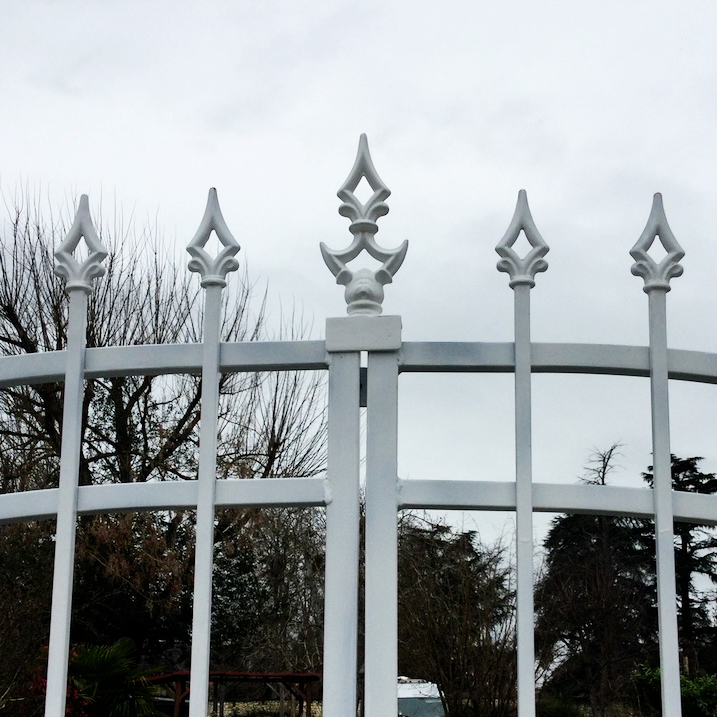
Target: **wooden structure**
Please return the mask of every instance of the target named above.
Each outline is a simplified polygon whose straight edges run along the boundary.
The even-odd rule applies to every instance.
[[[321,681],[321,675],[316,673],[255,673],[224,671],[210,671],[209,675],[210,691],[213,696],[214,708],[219,717],[224,717],[225,691],[226,684],[240,682],[245,683],[280,684],[299,701],[298,717],[312,717],[312,684]],[[150,683],[163,686],[168,694],[174,701],[173,717],[181,717],[183,704],[190,695],[190,672],[180,671],[148,677]]]

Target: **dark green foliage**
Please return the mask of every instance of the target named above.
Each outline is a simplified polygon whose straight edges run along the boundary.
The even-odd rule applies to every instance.
[[[18,686],[32,682],[37,670],[36,660],[47,640],[49,631],[54,544],[54,520],[0,526],[0,709],[6,699],[12,698]]]
[[[163,714],[157,707],[155,701],[156,689],[147,682],[144,672],[137,668],[134,645],[131,640],[124,638],[109,646],[81,646],[76,651],[76,655],[70,664],[70,680],[87,702],[87,717],[155,717]]]
[[[572,514],[555,519],[545,542],[545,571],[536,584],[537,644],[540,667],[546,672],[543,694],[577,705],[584,705],[595,716],[620,714],[632,704],[644,714],[659,714],[659,670],[636,666],[658,664],[657,644],[654,523],[650,520]],[[683,670],[683,702],[687,711],[701,709],[715,678],[708,675],[717,669],[717,644],[711,595],[697,592],[694,577],[704,574],[714,581],[717,573],[716,539],[711,527],[675,522],[675,557],[680,628],[681,666]],[[672,456],[672,480],[674,489],[709,494],[717,492],[717,476],[698,471],[699,458],[682,459]],[[597,455],[586,481],[604,486],[617,446]],[[644,479],[651,485],[653,476],[645,472]],[[714,714],[697,711],[688,714]]]
[[[714,594],[697,591],[694,578],[701,576],[709,578],[713,585],[717,585],[717,535],[713,527],[682,522],[674,522],[675,542],[675,563],[680,645],[683,668],[691,678],[705,672],[717,673],[717,628],[714,622]],[[682,459],[672,455],[672,485],[674,490],[711,495],[717,493],[717,475],[699,471],[698,465],[702,458],[698,457]],[[653,474],[648,472],[642,476],[649,485],[653,485]]]
[[[283,508],[248,512],[242,516],[246,522],[246,542],[253,554],[253,574],[243,579],[241,589],[246,590],[247,603],[240,607],[254,623],[254,629],[242,640],[245,669],[256,671],[294,671],[317,672],[322,670],[323,628],[325,515],[323,510],[313,509]],[[238,605],[228,603],[228,607],[236,612]]]
[[[156,702],[157,690],[148,682],[144,671],[138,668],[135,647],[131,640],[124,638],[111,645],[79,645],[73,648],[70,656],[65,715],[69,717],[159,717],[164,714],[158,707]],[[44,665],[40,664],[33,682],[11,706],[22,717],[39,717],[44,714],[44,705],[46,693],[46,681],[42,674]]]
[[[643,531],[640,522],[603,516],[570,515],[556,519],[545,543],[547,554],[544,574],[536,586],[537,648],[543,668],[550,671],[549,686],[553,693],[590,705],[595,715],[604,714],[609,704],[626,700],[630,689],[630,675],[635,664],[646,658],[652,650],[655,630],[654,595],[649,557],[636,550],[636,537]]]
[[[576,705],[573,701],[565,699],[559,696],[545,693],[541,693],[538,698],[536,705],[536,713],[537,717],[582,717],[583,713]]]
[[[717,717],[717,675],[705,675],[692,679],[682,674],[681,679],[682,717]],[[632,678],[636,689],[636,706],[645,717],[660,717],[662,713],[660,702],[660,669],[641,666],[634,673]]]
[[[654,580],[654,551],[649,548],[650,523],[638,519],[572,514],[555,518],[544,544],[546,555],[543,575],[536,583],[535,602],[537,615],[536,644],[540,667],[547,678],[546,693],[577,703],[588,705],[594,716],[608,714],[610,705],[628,701],[631,688],[630,676],[636,664],[646,660],[654,651],[656,622]],[[614,446],[594,457],[584,481],[596,485],[605,485],[618,447]]]
[[[143,664],[165,670],[188,668],[189,662],[189,630],[191,623],[191,583],[193,568],[193,525],[190,514],[162,512],[96,516],[81,519],[78,524],[73,610],[72,641],[79,644],[111,644],[124,637],[132,639]]]

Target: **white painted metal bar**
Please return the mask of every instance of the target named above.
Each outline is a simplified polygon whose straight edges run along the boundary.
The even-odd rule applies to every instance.
[[[538,512],[631,516],[650,519],[654,516],[654,495],[651,489],[559,483],[537,483],[533,482],[533,511]],[[398,481],[399,509],[425,509],[515,511],[515,484],[511,482],[475,480],[457,480],[447,477],[438,479],[411,479]],[[197,481],[166,482],[83,486],[79,488],[77,514],[150,510],[187,510],[196,507]],[[279,479],[250,479],[217,481],[214,506],[229,508],[243,506],[261,507],[318,506],[325,505],[331,493],[325,478],[283,478]],[[0,524],[29,520],[54,518],[57,513],[59,489],[42,489],[0,496]],[[672,491],[673,516],[676,521],[717,525],[717,496]]]
[[[357,693],[357,653],[360,503],[359,487],[360,442],[359,378],[360,352],[330,353],[329,378],[329,417],[326,526],[326,565],[325,569],[323,713],[326,717],[341,717],[355,714]]]
[[[423,509],[508,511],[516,509],[516,486],[514,482],[471,480],[453,480],[447,479],[421,479],[399,480],[399,508],[404,509]],[[634,515],[640,517],[653,517],[652,491],[646,488],[629,488],[613,486],[596,486],[577,484],[560,484],[532,483],[532,503],[534,512],[563,512],[610,515]],[[699,510],[700,502],[695,500],[689,507]],[[717,499],[711,504],[717,509]],[[686,505],[682,512],[689,514]],[[717,521],[717,514],[711,519]]]
[[[650,348],[651,368],[651,391],[654,511],[655,515],[659,637],[661,675],[662,703],[663,714],[679,717],[681,708],[678,632],[677,628],[676,583],[674,556],[674,537],[672,503],[671,455],[670,445],[668,382],[666,346],[666,291],[654,290],[649,293]]]
[[[511,287],[514,292],[514,336],[515,436],[516,481],[515,486],[516,529],[517,617],[517,695],[519,717],[535,717],[535,678],[533,564],[533,530],[531,376],[532,368],[530,322],[530,291],[535,284],[535,274],[548,269],[544,257],[550,249],[538,231],[530,212],[525,191],[521,189],[510,225],[495,250],[502,257],[496,268],[509,274]],[[531,247],[530,251],[521,259],[512,248],[523,232]]]
[[[640,518],[654,518],[654,492],[647,488],[636,488],[574,484],[533,483],[533,512],[574,513],[601,515],[632,516]],[[432,509],[509,511],[515,509],[515,483],[474,480],[454,480],[446,479],[421,479],[399,480],[399,509]],[[717,496],[676,491],[671,491],[673,517],[677,521],[717,525]]]
[[[175,373],[200,373],[202,356],[200,345],[170,345],[129,346],[92,349],[88,351],[86,370],[88,377],[98,377],[136,374],[145,375]],[[243,371],[302,370],[325,369],[325,347],[323,341],[270,341],[251,342],[223,342],[221,348],[221,372]]]
[[[197,232],[186,248],[192,257],[188,265],[189,269],[200,273],[202,286],[205,290],[202,355],[202,392],[200,410],[200,436],[197,493],[196,533],[192,630],[190,717],[206,717],[209,692],[209,675],[214,537],[215,503],[221,344],[220,340],[222,291],[226,284],[226,274],[239,268],[235,256],[240,247],[227,227],[220,210],[215,189],[210,189],[205,212]],[[224,247],[214,259],[204,249],[213,231]]]
[[[522,717],[533,717],[535,713],[534,625],[533,570],[533,524],[532,461],[531,394],[530,305],[530,285],[523,283],[514,286],[515,310],[515,416],[516,506],[517,638],[518,714]]]
[[[571,373],[649,377],[649,347],[590,344],[533,343],[531,347],[532,373]],[[448,342],[403,342],[400,357],[400,372],[439,372],[508,373],[514,370],[514,343]],[[86,349],[85,376],[91,378],[114,376],[184,373],[199,373],[201,369],[201,347],[194,345],[154,345]],[[305,347],[302,342],[223,343],[221,349],[221,371],[282,370],[316,370],[325,368],[324,341],[309,341]],[[65,351],[29,355],[0,357],[0,388],[15,385],[59,381],[64,379]],[[689,350],[667,349],[669,379],[717,384],[717,354]]]
[[[551,343],[533,343],[531,347],[531,369],[533,373],[569,373],[602,374],[649,377],[649,347],[618,345]],[[402,343],[400,372],[489,372],[508,373],[514,370],[514,344],[505,342],[492,343],[476,342],[407,342]],[[697,374],[701,373],[717,382],[717,359],[710,354],[671,350],[669,354],[671,371],[685,371]]]
[[[194,509],[197,504],[197,481],[190,480],[86,486],[79,487],[77,514],[94,514],[146,510],[183,510]],[[217,482],[214,502],[217,507],[230,508],[244,506],[260,507],[323,506],[326,500],[326,480],[322,478],[287,477],[272,479],[228,479]],[[59,489],[41,489],[4,495],[0,495],[0,523],[48,518],[54,518],[57,513]]]
[[[397,519],[398,502],[397,485],[397,407],[398,371],[397,358],[394,352],[369,353],[368,374],[366,484],[365,601],[365,704],[367,717],[385,717],[397,714]]]
[[[670,280],[682,274],[683,269],[679,262],[685,254],[669,227],[664,211],[661,195],[655,194],[646,227],[630,252],[636,263],[631,267],[632,274],[644,278],[644,291],[648,294],[649,306],[650,374],[651,395],[654,505],[656,540],[658,615],[662,702],[662,714],[677,717],[681,716],[681,705],[674,552],[674,544],[668,382],[666,311],[666,295],[670,288]],[[667,254],[658,263],[650,256],[649,251],[657,238]]]
[[[353,168],[337,193],[342,201],[339,213],[350,219],[351,243],[343,250],[334,250],[320,243],[323,259],[338,283],[346,287],[344,294],[350,319],[329,319],[326,326],[326,350],[332,352],[368,351],[368,396],[366,481],[365,610],[365,711],[371,717],[392,717],[397,714],[397,392],[398,368],[396,351],[400,348],[400,316],[382,316],[383,286],[390,283],[405,257],[409,242],[405,241],[396,249],[384,249],[376,243],[377,220],[389,211],[385,201],[391,193],[377,173],[370,156],[366,136],[362,134]],[[382,264],[378,270],[363,268],[352,270],[349,265],[363,250]],[[374,194],[364,203],[355,196],[354,191],[363,179],[368,183]],[[332,695],[331,710],[336,709],[339,703],[338,695]],[[355,703],[351,703],[343,714],[355,714]]]
[[[64,394],[60,473],[57,506],[57,518],[51,615],[45,712],[45,717],[61,717],[65,712],[74,566],[77,511],[77,493],[80,463],[82,430],[83,376],[83,365],[86,336],[87,306],[88,295],[83,289],[78,288],[70,291]]]
[[[48,381],[59,381],[64,379],[66,363],[66,352],[64,351],[46,352],[29,355],[24,354],[13,356],[0,357],[0,388],[22,384],[26,385]]]
[[[92,290],[93,280],[105,273],[101,264],[107,254],[96,233],[90,215],[87,195],[82,195],[73,223],[67,235],[56,251],[55,273],[65,279],[69,300],[62,431],[51,614],[45,710],[45,717],[60,717],[65,714],[74,567],[78,490],[82,443],[82,416],[88,297]],[[74,251],[84,237],[88,251],[85,260],[80,264],[74,257]]]
[[[194,594],[192,632],[190,717],[206,717],[209,688],[209,672],[214,530],[219,384],[219,335],[222,286],[211,285],[206,288],[203,341],[204,364],[202,374],[202,388],[200,430],[200,446],[197,491],[196,537],[194,576]]]

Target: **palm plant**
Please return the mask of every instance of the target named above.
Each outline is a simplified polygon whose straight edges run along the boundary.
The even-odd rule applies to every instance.
[[[72,684],[82,695],[88,704],[87,711],[91,717],[156,717],[163,714],[156,705],[156,688],[149,683],[144,672],[137,667],[134,643],[125,637],[111,645],[105,646],[86,645],[78,649],[70,665],[70,679]]]

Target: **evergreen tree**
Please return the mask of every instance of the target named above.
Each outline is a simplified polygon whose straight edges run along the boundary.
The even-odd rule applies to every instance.
[[[701,674],[717,672],[717,627],[715,623],[715,591],[698,590],[695,579],[699,577],[707,578],[713,585],[717,585],[717,532],[710,526],[676,521],[674,525],[676,588],[678,603],[679,634],[682,668],[683,672],[693,678]],[[682,459],[672,454],[671,461],[672,482],[673,490],[712,495],[717,493],[717,476],[713,473],[704,473],[699,470],[700,456]],[[651,465],[643,475],[643,479],[652,487],[654,478]]]
[[[572,514],[554,519],[544,545],[546,553],[544,571],[536,586],[536,641],[540,664],[547,676],[544,690],[589,706],[593,717],[607,717],[614,705],[627,702],[630,698],[632,672],[638,664],[650,659],[655,647],[655,624],[654,555],[645,546],[644,534],[651,529],[646,521],[611,516]],[[605,485],[618,447],[613,445],[608,451],[597,454],[584,480],[595,485]]]

